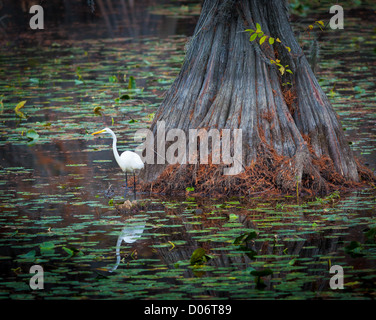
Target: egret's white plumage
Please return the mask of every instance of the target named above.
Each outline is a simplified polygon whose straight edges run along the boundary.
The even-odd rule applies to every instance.
[[[112,136],[113,140],[113,150],[114,156],[119,166],[122,170],[122,171],[126,173],[126,178],[127,176],[127,172],[131,172],[135,173],[135,170],[139,170],[143,168],[144,164],[141,158],[137,153],[130,151],[126,151],[119,155],[116,145],[117,145],[117,138],[115,134],[111,129],[107,128],[98,131],[91,134],[94,135],[102,133],[108,133]]]
[[[124,151],[120,156],[120,160],[117,159],[118,164],[123,171],[126,172],[132,172],[135,170],[139,170],[143,168],[144,167],[144,163],[142,161],[140,157],[137,153],[130,151]]]

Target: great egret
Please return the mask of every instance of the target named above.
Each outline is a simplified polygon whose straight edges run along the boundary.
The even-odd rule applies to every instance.
[[[139,170],[143,168],[144,164],[141,158],[137,153],[130,151],[126,151],[119,155],[116,145],[117,143],[117,138],[114,132],[109,128],[105,128],[101,130],[91,134],[94,135],[104,133],[108,133],[112,136],[113,140],[113,150],[114,156],[119,166],[126,175],[126,189],[128,188],[127,175],[128,172],[133,172],[134,180],[134,192],[136,192],[136,187],[135,170]]]

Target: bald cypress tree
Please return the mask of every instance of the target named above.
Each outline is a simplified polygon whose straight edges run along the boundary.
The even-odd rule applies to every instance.
[[[307,59],[296,39],[290,24],[286,0],[205,0],[194,34],[189,43],[185,59],[179,74],[156,113],[151,129],[156,132],[158,121],[165,121],[166,129],[179,128],[186,132],[193,128],[242,129],[242,154],[243,172],[237,175],[224,177],[219,167],[194,165],[147,164],[140,175],[146,189],[153,187],[163,191],[183,190],[190,185],[203,192],[214,190],[225,194],[236,193],[244,194],[271,189],[286,192],[307,191],[311,193],[326,193],[334,186],[355,184],[368,174],[356,161],[345,137],[338,117],[324,92],[320,87]],[[250,41],[250,34],[246,29],[261,30],[266,39]],[[283,72],[277,64],[278,59],[280,65],[287,67],[290,72]]]

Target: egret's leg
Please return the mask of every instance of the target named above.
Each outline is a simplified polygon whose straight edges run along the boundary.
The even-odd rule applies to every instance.
[[[125,191],[124,198],[126,198],[128,186],[127,177],[127,172],[125,172],[125,183],[126,181]]]
[[[126,190],[128,187],[127,176],[127,172],[125,172],[126,184]]]
[[[136,193],[136,182],[135,173],[133,170],[134,184],[134,193]]]

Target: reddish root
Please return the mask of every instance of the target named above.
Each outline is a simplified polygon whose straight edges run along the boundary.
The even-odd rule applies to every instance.
[[[224,165],[205,164],[197,165],[169,165],[155,181],[142,184],[140,190],[166,194],[179,194],[186,193],[186,187],[193,187],[195,194],[218,196],[248,196],[254,194],[265,194],[269,195],[286,194],[293,194],[324,195],[336,190],[345,191],[363,186],[365,181],[374,181],[373,172],[363,167],[360,173],[362,182],[359,183],[347,180],[335,170],[334,164],[330,158],[325,156],[320,158],[315,157],[309,152],[298,152],[294,158],[280,156],[273,150],[266,148],[260,148],[257,161],[246,167],[244,171],[237,175],[231,176],[223,174]]]

